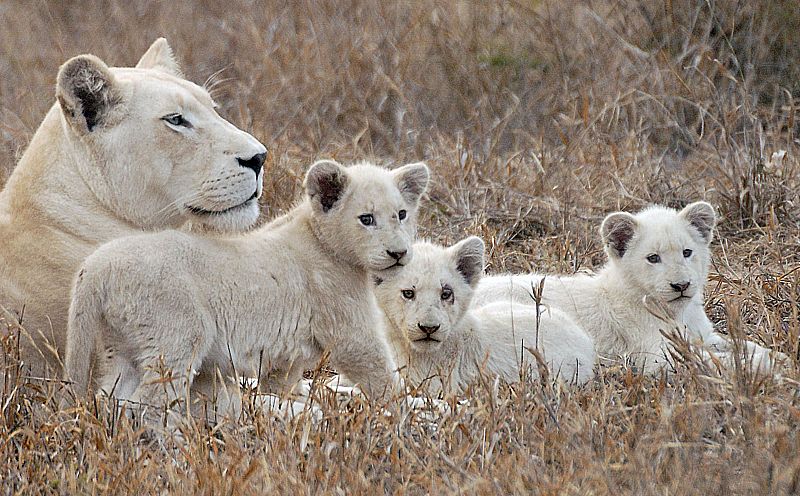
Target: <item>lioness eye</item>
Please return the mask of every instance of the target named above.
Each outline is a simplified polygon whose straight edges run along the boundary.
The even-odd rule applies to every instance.
[[[407,215],[407,211],[405,210],[400,210],[398,213],[398,219],[401,221],[405,219]]]
[[[693,253],[691,249],[685,249],[684,248],[683,253],[684,258],[689,258],[692,254]]]
[[[447,301],[445,300],[450,300],[453,296],[452,290],[450,288],[446,287],[442,289],[441,295],[441,299]]]
[[[162,116],[162,120],[174,126],[190,128],[192,127],[191,123],[184,118],[181,114],[171,114],[163,117]]]
[[[359,219],[362,225],[366,226],[370,226],[374,224],[374,218],[372,214],[363,214],[359,216]]]
[[[647,261],[653,264],[660,263],[661,261],[661,257],[657,254],[651,254],[646,257]]]
[[[410,289],[406,289],[401,291],[402,295],[405,299],[410,300],[414,299],[415,295],[415,291]]]

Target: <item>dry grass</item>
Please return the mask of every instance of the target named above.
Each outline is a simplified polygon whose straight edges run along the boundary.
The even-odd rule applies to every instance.
[[[702,197],[717,205],[722,216],[708,291],[708,311],[721,332],[752,338],[794,357],[782,381],[752,377],[739,369],[716,373],[686,353],[673,375],[646,379],[621,366],[600,369],[596,380],[577,390],[528,382],[516,387],[477,384],[468,401],[432,424],[415,416],[387,419],[376,406],[357,402],[341,407],[321,397],[327,415],[321,424],[251,415],[243,423],[189,431],[186,449],[170,451],[147,445],[135,426],[106,412],[104,405],[59,413],[44,390],[41,399],[0,390],[0,491],[6,493],[176,492],[213,494],[300,493],[782,494],[800,492],[798,373],[800,231],[797,99],[800,95],[800,14],[793,0],[722,2],[695,0],[521,0],[500,4],[453,0],[296,2],[54,2],[13,0],[0,5],[0,183],[7,176],[53,99],[56,68],[69,56],[90,51],[117,65],[131,65],[157,35],[167,35],[192,80],[210,82],[227,116],[271,146],[264,193],[268,216],[284,210],[299,193],[303,169],[315,157],[332,156],[344,161],[375,157],[394,163],[425,158],[436,177],[421,222],[422,235],[449,243],[471,233],[482,236],[491,247],[490,269],[572,271],[603,263],[595,229],[605,212],[657,203],[679,206]],[[781,162],[769,160],[778,149],[788,152]]]

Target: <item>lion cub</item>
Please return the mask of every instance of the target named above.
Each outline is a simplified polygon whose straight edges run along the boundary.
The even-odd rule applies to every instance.
[[[375,293],[385,317],[390,346],[400,367],[414,384],[427,386],[430,392],[461,390],[477,379],[481,371],[499,376],[510,382],[519,380],[523,368],[537,375],[537,360],[527,349],[538,349],[552,373],[566,380],[584,383],[591,378],[595,355],[592,339],[561,311],[542,308],[537,322],[537,309],[533,306],[502,302],[481,306],[472,305],[472,294],[484,270],[484,243],[479,237],[469,237],[448,248],[421,241],[414,245],[414,259],[407,265],[376,277]]]
[[[327,351],[333,365],[361,384],[369,395],[378,396],[399,383],[395,365],[387,346],[369,275],[407,264],[412,258],[415,219],[419,201],[427,186],[430,172],[424,163],[409,164],[392,171],[368,164],[344,167],[333,161],[320,161],[310,166],[305,179],[306,198],[279,223],[240,236],[216,236],[170,231],[125,238],[104,245],[85,261],[74,285],[69,320],[65,375],[82,395],[90,385],[90,356],[99,342],[105,347],[106,363],[99,375],[99,388],[130,401],[159,405],[182,399],[189,384],[194,393],[211,394],[216,377],[224,377],[227,382],[223,407],[235,416],[240,403],[236,376],[261,377],[271,390],[298,382],[304,369],[313,367]],[[174,382],[165,386],[163,377],[165,368]]]
[[[695,202],[680,211],[660,206],[649,207],[635,215],[623,212],[612,213],[603,220],[600,231],[608,262],[596,275],[546,276],[543,293],[543,303],[564,311],[594,337],[599,355],[609,357],[625,356],[645,372],[658,372],[668,361],[667,340],[660,332],[671,327],[647,310],[644,303],[645,295],[670,313],[668,317],[688,331],[687,337],[730,359],[731,344],[715,331],[704,310],[703,293],[710,265],[710,244],[716,217],[713,207],[705,202]],[[544,275],[536,274],[507,275],[485,277],[477,287],[475,298],[481,302],[513,301],[531,304],[530,287],[540,282]],[[747,350],[755,367],[766,370],[772,367],[773,359],[786,356],[746,341]]]

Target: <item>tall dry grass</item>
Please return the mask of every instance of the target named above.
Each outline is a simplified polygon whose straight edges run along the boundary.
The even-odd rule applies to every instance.
[[[523,0],[499,3],[445,0],[403,2],[337,1],[59,2],[10,0],[0,4],[0,179],[7,177],[53,99],[55,71],[69,56],[90,51],[114,65],[132,65],[156,36],[167,36],[191,80],[210,85],[226,116],[271,146],[264,196],[266,216],[284,211],[299,194],[303,170],[315,157],[330,156],[345,161],[374,157],[386,163],[425,159],[435,176],[421,222],[421,235],[449,243],[471,233],[484,237],[490,248],[490,270],[575,270],[596,267],[604,261],[596,234],[599,219],[613,209],[636,209],[652,202],[678,206],[703,197],[718,206],[721,215],[706,308],[721,332],[750,338],[797,357],[799,331],[800,223],[797,100],[800,94],[800,11],[793,0],[730,2],[699,0]],[[415,414],[389,420],[376,406],[356,401],[343,407],[322,396],[325,418],[318,426],[301,419],[287,421],[254,414],[239,424],[187,431],[187,447],[173,452],[148,444],[138,426],[109,412],[105,404],[59,413],[46,386],[40,396],[0,391],[0,487],[3,493],[179,492],[212,494],[295,493],[786,494],[800,492],[798,376],[794,360],[780,381],[750,376],[743,370],[711,370],[689,354],[679,355],[675,373],[645,379],[622,366],[599,369],[597,379],[581,389],[526,382],[516,386],[477,384],[466,403],[432,423]]]

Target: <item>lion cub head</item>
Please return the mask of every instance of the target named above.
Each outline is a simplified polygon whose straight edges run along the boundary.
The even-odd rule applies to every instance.
[[[687,206],[681,211],[659,206],[650,207],[635,215],[623,212],[614,213],[607,216],[601,225],[601,235],[611,268],[632,289],[638,293],[655,297],[670,305],[684,305],[697,295],[701,296],[708,274],[710,262],[710,244],[716,219],[713,207],[705,202],[696,202]]]
[[[415,243],[414,259],[403,268],[376,278],[375,293],[379,304],[391,324],[389,332],[401,334],[390,337],[409,343],[413,351],[432,351],[439,347],[459,325],[469,309],[474,289],[483,273],[484,263],[484,243],[480,238],[472,236],[450,247],[444,247],[426,242]]]
[[[345,167],[333,161],[323,160],[312,165],[306,175],[305,186],[312,210],[312,226],[321,243],[339,258],[367,271],[376,272],[407,264],[413,257],[412,245],[416,232],[416,216],[420,199],[427,187],[430,172],[424,163],[409,164],[393,170],[386,169],[368,164],[361,164]]]
[[[223,119],[216,111],[217,106],[205,89],[184,79],[166,41],[162,38],[154,43],[134,68],[110,68],[94,55],[82,55],[72,58],[61,66],[57,79],[57,98],[67,139],[73,148],[67,153],[75,163],[82,178],[105,209],[140,227],[175,227],[187,220],[198,220],[209,226],[235,230],[245,229],[254,223],[259,213],[257,200],[261,194],[265,147],[252,136]]]

